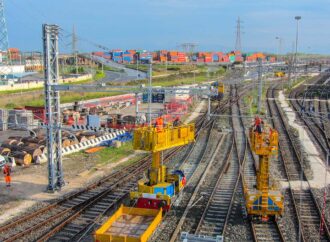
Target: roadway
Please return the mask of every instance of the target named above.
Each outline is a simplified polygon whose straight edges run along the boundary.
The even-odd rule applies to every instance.
[[[107,72],[108,77],[104,78],[107,80],[111,81],[111,77],[112,78],[116,79],[117,82],[123,82],[129,80],[137,80],[146,79],[147,77],[147,73],[124,67],[126,66],[112,61],[111,60],[107,60],[103,58],[95,56],[91,56],[90,58],[95,61],[100,63],[106,66],[122,70],[124,72]]]

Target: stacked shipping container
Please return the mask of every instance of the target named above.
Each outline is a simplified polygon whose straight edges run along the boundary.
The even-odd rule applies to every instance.
[[[258,58],[272,62],[276,61],[275,56],[267,56],[261,52],[253,53],[247,53],[243,54],[239,51],[233,51],[226,54],[222,52],[198,52],[191,56],[191,60],[188,57],[185,52],[172,51],[162,50],[154,52],[150,52],[146,50],[128,50],[124,51],[117,49],[110,52],[93,52],[93,55],[105,58],[106,59],[110,59],[116,62],[125,64],[136,63],[138,60],[141,64],[146,63],[150,60],[163,63],[167,61],[173,63],[185,63],[190,61],[201,63],[207,63],[216,62],[223,63],[244,62],[242,61],[251,62],[256,62]]]

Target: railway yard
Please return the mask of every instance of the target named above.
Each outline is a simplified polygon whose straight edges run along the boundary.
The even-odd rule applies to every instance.
[[[329,226],[330,226],[329,189],[330,176],[326,165],[329,146],[328,118],[329,109],[328,91],[330,76],[324,72],[316,76],[306,78],[291,89],[282,89],[285,78],[273,79],[265,84],[262,112],[259,116],[279,133],[279,151],[271,157],[269,166],[270,186],[278,187],[284,198],[284,213],[279,216],[271,217],[265,221],[249,214],[246,205],[247,193],[256,189],[257,175],[261,165],[260,160],[251,148],[251,137],[249,137],[249,127],[254,123],[254,116],[251,116],[251,107],[247,100],[256,87],[254,83],[249,81],[225,85],[225,91],[222,99],[211,101],[210,116],[208,115],[206,101],[191,107],[192,113],[188,112],[185,119],[195,123],[195,142],[163,151],[163,162],[171,170],[181,170],[185,173],[186,185],[178,195],[172,198],[170,211],[164,213],[161,222],[150,236],[149,241],[209,241],[257,241],[296,241],[300,238],[304,241],[330,241]],[[36,201],[12,213],[10,217],[4,217],[0,230],[1,241],[91,241],[97,229],[123,204],[130,206],[129,193],[135,190],[139,179],[145,178],[153,157],[147,153],[131,153],[130,158],[136,158],[117,166],[113,164],[109,170],[101,166],[97,169],[103,170],[102,176],[89,175],[80,179],[91,180],[87,183],[79,181],[80,185],[64,189],[60,192],[37,197]],[[46,168],[45,164],[35,167],[15,170],[13,177],[25,174],[31,176],[36,169]],[[14,196],[4,203],[19,207],[20,201],[9,200],[33,200],[27,192],[26,196]],[[243,74],[234,71],[228,76],[229,80],[236,80]],[[76,176],[75,169],[64,165],[64,169],[70,169],[71,175]],[[90,160],[94,157],[83,156],[85,160]],[[10,206],[0,205],[10,211]],[[39,189],[36,193],[43,194],[43,190]],[[71,178],[65,175],[69,182],[70,187]],[[20,184],[14,182],[13,189]]]
[[[35,7],[30,3],[0,0],[0,242],[251,242],[330,242],[330,55],[324,54],[328,52],[327,33],[323,28],[314,28],[328,19],[328,6],[322,2],[318,4],[305,1],[276,1],[272,3],[241,1],[230,3],[226,1],[129,1],[129,8],[126,1],[81,1],[79,5],[66,1],[36,1]],[[228,28],[233,13],[238,16],[235,22],[235,48],[231,49],[229,42]],[[5,9],[8,5],[10,31],[7,31]],[[12,29],[12,17],[23,24]],[[8,46],[8,32],[16,37],[9,41],[17,47]],[[295,35],[288,30],[294,22]],[[61,25],[48,23],[58,19]],[[77,35],[75,24],[83,34]],[[110,49],[100,42],[111,44]],[[193,39],[200,42],[184,42]]]

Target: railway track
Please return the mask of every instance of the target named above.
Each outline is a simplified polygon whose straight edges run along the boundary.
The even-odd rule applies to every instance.
[[[0,241],[15,241],[24,238],[24,241],[70,241],[79,241],[86,236],[86,233],[93,229],[95,225],[103,215],[107,214],[126,198],[129,191],[135,186],[137,181],[150,165],[150,157],[147,157],[127,167],[108,176],[86,188],[67,197],[35,211],[22,216],[20,218],[13,221],[0,227]],[[206,114],[196,123],[199,127],[206,126],[210,126],[213,120],[206,122]],[[176,155],[182,148],[174,149],[167,153],[165,159],[167,160]],[[231,102],[229,100],[223,102],[221,108],[225,109],[229,107]],[[187,171],[187,174],[193,173],[194,167],[191,172]]]
[[[76,213],[76,215],[62,221],[51,229],[44,236],[40,238],[40,241],[48,240],[49,241],[81,241],[89,237],[90,237],[90,233],[100,221],[102,217],[115,209],[124,199],[118,199],[112,200],[113,197],[117,198],[116,194],[116,190],[115,192],[110,194],[110,199],[105,197],[102,201],[90,203],[90,207],[85,207],[80,213]],[[126,197],[130,191],[136,187],[137,180],[141,179],[144,171],[139,170],[136,174],[137,179],[133,182],[132,181],[132,186],[128,186],[127,188],[120,188],[119,191],[122,195]],[[198,138],[203,131],[203,127],[209,125],[209,120],[208,122],[205,113],[196,123],[197,129],[197,133],[196,137]],[[184,147],[180,147],[174,150],[173,155],[169,157],[165,157],[165,161],[169,161],[171,157],[177,156],[178,152],[177,151],[184,149]],[[195,152],[195,145],[192,145],[185,153],[187,157]],[[185,170],[186,177],[189,178],[194,169],[193,164],[189,169]],[[103,205],[108,204],[110,207],[106,210],[102,210],[99,204]],[[77,223],[81,228],[80,230],[76,229]],[[85,218],[87,213],[87,219]]]
[[[0,227],[0,241],[15,241],[23,237],[25,238],[25,241],[42,241],[47,239],[60,230],[66,225],[71,225],[57,236],[61,242],[75,237],[78,234],[82,233],[91,223],[97,219],[111,208],[114,208],[117,203],[121,202],[136,183],[139,178],[149,166],[151,161],[150,156],[148,156],[123,169],[108,176],[82,190],[54,203],[44,207],[34,212],[24,215],[18,219],[11,222]],[[182,149],[182,146],[165,153],[165,160],[169,159]],[[83,222],[78,224],[69,223],[84,213],[82,217]],[[197,122],[197,126],[201,126],[206,117]]]
[[[282,113],[275,100],[275,87],[270,87],[267,92],[267,101],[271,116],[276,117],[273,121],[274,126],[279,133],[279,137],[280,141],[279,148],[284,165],[285,171],[288,178],[291,198],[294,206],[297,220],[297,226],[300,226],[300,234],[303,241],[330,241],[330,236],[328,226],[325,224],[325,232],[320,235],[320,228],[321,210],[316,200],[310,185],[307,179],[304,171],[300,154],[297,150],[296,143],[293,138],[286,123]],[[301,183],[305,187],[302,189],[296,185]]]
[[[205,127],[207,130],[207,135],[204,134],[199,137],[200,141],[198,139],[196,142],[196,147],[192,151],[186,158],[186,161],[181,165],[180,169],[184,171],[186,175],[189,174],[187,177],[187,183],[185,187],[181,192],[179,197],[174,200],[173,205],[170,212],[166,214],[163,219],[162,223],[156,232],[155,232],[151,241],[159,242],[162,241],[168,241],[176,226],[179,222],[180,217],[182,217],[187,206],[194,191],[201,177],[208,164],[206,161],[208,160],[208,156],[213,152],[216,147],[216,142],[214,142],[215,137],[212,131],[214,127],[214,122],[213,119],[211,125]]]
[[[150,166],[150,158],[147,157],[105,178],[97,184],[95,184],[85,189],[62,200],[31,213],[0,227],[0,240],[5,242],[10,241],[15,241],[24,237],[24,241],[30,241],[43,240],[46,236],[49,227],[53,227],[56,226],[64,220],[69,221],[79,215],[83,211],[90,209],[92,204],[100,202],[99,206],[96,206],[96,210],[100,210],[99,214],[112,206],[114,202],[118,202],[125,198],[124,192],[131,188],[136,182],[141,174]],[[86,221],[92,218],[93,211],[92,210],[86,214]],[[174,150],[165,157],[168,159],[174,155],[177,150]],[[80,226],[76,226],[72,231],[77,231],[83,228]],[[105,200],[110,202],[108,204],[102,204]],[[61,240],[64,241],[64,236]]]
[[[199,222],[195,231],[195,235],[201,235],[215,237],[224,234],[233,204],[235,194],[239,183],[240,175],[240,166],[245,158],[246,146],[246,139],[242,135],[242,131],[244,134],[244,129],[238,119],[233,116],[239,116],[239,106],[237,101],[231,105],[231,110],[230,110],[232,117],[230,121],[233,129],[231,141],[229,147],[227,148],[228,152],[224,161],[223,169],[219,173],[220,175],[215,177],[216,182],[204,210]],[[232,96],[237,98],[236,92],[231,94]]]
[[[239,173],[240,161],[244,159],[245,155],[246,140],[241,141],[239,133],[245,130],[241,130],[236,132],[233,132],[225,138],[224,146],[221,150],[217,148],[211,158],[208,167],[211,165],[212,169],[206,169],[203,176],[200,180],[176,228],[171,237],[170,241],[177,241],[180,232],[187,232],[196,236],[209,237],[214,237],[222,235],[227,223],[233,203],[234,194],[239,183]],[[237,105],[240,95],[231,95],[233,101],[230,106],[232,111]]]
[[[330,137],[329,124],[318,116],[325,116],[329,112],[328,105],[327,96],[324,95],[322,91],[319,90],[321,86],[325,83],[330,76],[328,75],[322,75],[318,80],[314,80],[309,84],[315,84],[317,89],[318,90],[314,90],[315,87],[309,85],[306,89],[304,86],[300,86],[290,92],[289,96],[291,105],[297,113],[298,118],[305,124],[309,131],[308,132],[315,142],[315,143],[322,154],[322,160],[326,163],[326,157],[328,152],[330,148]],[[308,108],[310,105],[315,108],[315,113],[316,117],[313,117],[313,114],[307,113],[309,112]],[[307,99],[315,99],[312,101],[306,101],[303,103],[304,94]],[[306,109],[303,115],[302,111],[303,106]]]
[[[256,161],[254,156],[252,153],[245,130],[245,125],[243,120],[239,102],[238,104],[233,106],[233,113],[232,120],[234,129],[241,138],[241,144],[240,163],[243,168],[243,179],[250,190],[255,189],[256,183]],[[267,223],[260,223],[256,220],[250,219],[250,224],[252,233],[252,237],[254,241],[284,241],[282,232],[280,231],[279,226],[276,220],[271,220]],[[238,90],[234,90],[235,95]]]
[[[24,241],[44,241],[48,239],[51,241],[63,241],[74,240],[90,228],[99,218],[110,210],[114,208],[127,197],[127,195],[136,185],[137,180],[141,178],[145,170],[150,166],[151,158],[152,157],[148,156],[116,172],[105,177],[99,181],[87,187],[56,202],[35,211],[22,216],[19,218],[0,227],[0,241],[15,241],[24,238]],[[175,156],[184,147],[180,147],[164,153],[164,162]],[[206,121],[206,115],[203,115],[196,123],[197,135]]]

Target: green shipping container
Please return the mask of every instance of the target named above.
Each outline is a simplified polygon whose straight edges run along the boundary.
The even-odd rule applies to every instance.
[[[230,63],[231,62],[235,62],[236,57],[234,56],[229,56]]]

